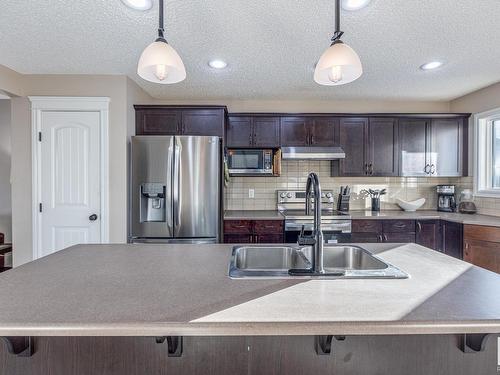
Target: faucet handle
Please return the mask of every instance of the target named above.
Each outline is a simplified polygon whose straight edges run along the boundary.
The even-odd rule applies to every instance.
[[[316,241],[314,236],[312,235],[305,235],[304,231],[305,231],[304,225],[302,225],[302,227],[298,237],[298,241],[297,242],[299,246],[312,246],[316,244]]]

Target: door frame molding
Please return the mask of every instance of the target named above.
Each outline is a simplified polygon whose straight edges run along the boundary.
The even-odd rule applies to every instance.
[[[66,97],[44,96],[27,96],[31,103],[32,118],[31,131],[32,173],[32,230],[33,260],[37,259],[41,257],[41,230],[42,218],[39,209],[39,203],[41,199],[41,144],[38,139],[38,135],[41,130],[41,116],[44,111],[59,111],[63,112],[78,111],[99,112],[100,122],[100,198],[101,207],[100,220],[101,243],[109,243],[109,109],[110,97]]]

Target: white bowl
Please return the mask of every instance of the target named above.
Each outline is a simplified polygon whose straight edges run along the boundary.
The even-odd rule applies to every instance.
[[[405,211],[409,212],[413,212],[423,206],[426,200],[425,198],[421,198],[410,202],[406,201],[396,198],[396,203]]]

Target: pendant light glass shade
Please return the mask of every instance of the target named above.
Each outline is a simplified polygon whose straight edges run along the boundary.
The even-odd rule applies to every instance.
[[[332,38],[332,43],[328,49],[323,53],[316,65],[314,76],[315,82],[321,85],[333,86],[346,84],[354,81],[362,75],[363,71],[360,59],[356,52],[350,47],[342,42],[341,38],[344,33],[340,27],[340,13],[341,11],[340,0],[335,0],[335,32]]]
[[[352,48],[340,41],[337,41],[328,48],[322,55],[315,68],[314,77],[315,82],[321,85],[327,85],[329,86],[346,84],[354,81],[362,75],[363,71],[361,62],[359,57],[355,51]]]
[[[163,84],[173,84],[183,81],[186,77],[186,71],[182,60],[177,52],[167,42],[164,36],[164,0],[159,0],[159,15],[158,38],[143,51],[139,60],[137,71],[138,75],[145,80],[156,83]]]
[[[137,72],[140,77],[148,81],[161,84],[173,84],[183,81],[186,77],[186,71],[182,60],[174,48],[164,41],[155,41],[148,46],[143,52],[139,60]]]

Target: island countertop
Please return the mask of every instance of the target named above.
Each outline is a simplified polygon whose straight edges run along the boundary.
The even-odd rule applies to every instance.
[[[360,245],[409,274],[409,279],[307,280],[232,280],[227,275],[232,245],[78,245],[0,274],[0,336],[162,336],[171,335],[212,336],[235,335],[338,335],[500,333],[500,276],[472,265],[415,244],[366,244]]]

